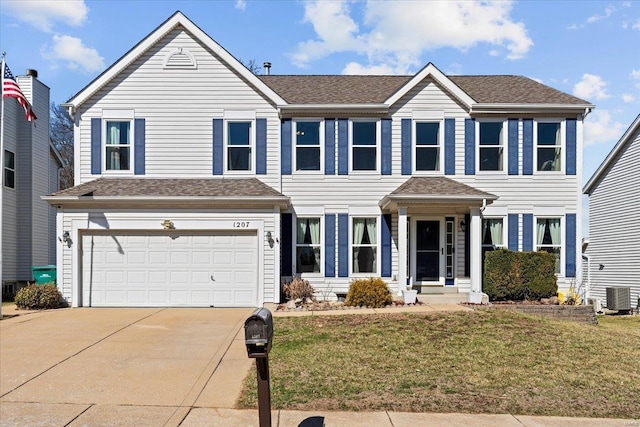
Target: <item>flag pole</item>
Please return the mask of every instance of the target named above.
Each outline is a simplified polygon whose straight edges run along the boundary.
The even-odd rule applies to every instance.
[[[4,184],[4,132],[4,124],[5,108],[4,93],[2,95],[0,121],[0,168],[1,172],[0,181],[0,318],[2,318],[2,299],[4,279],[3,268],[3,249],[2,251],[3,243],[3,226]],[[2,54],[0,82],[2,86],[2,91],[4,92],[4,84],[5,60],[6,52],[2,52]]]

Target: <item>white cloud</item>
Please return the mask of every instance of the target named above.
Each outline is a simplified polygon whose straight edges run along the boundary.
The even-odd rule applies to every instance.
[[[474,2],[462,1],[430,2],[369,0],[364,5],[364,17],[360,26],[356,21],[348,1],[336,1],[316,0],[305,4],[305,21],[312,24],[317,35],[316,39],[299,43],[292,57],[295,64],[303,67],[314,61],[336,52],[352,52],[366,56],[366,65],[349,63],[349,69],[378,69],[384,65],[396,70],[404,71],[420,65],[420,56],[423,52],[444,47],[451,47],[464,51],[480,43],[492,45],[491,54],[501,54],[512,60],[524,57],[534,43],[528,36],[523,22],[514,22],[510,16],[512,2]]]
[[[614,11],[615,10],[611,7],[606,7],[603,15],[600,15],[596,14],[589,17],[586,22],[590,24],[598,21],[610,17]]]
[[[626,103],[631,103],[635,101],[635,97],[631,94],[626,93],[622,95],[622,100]]]
[[[88,9],[83,0],[49,0],[45,1],[3,0],[4,13],[5,13],[31,25],[40,30],[46,32],[51,32],[53,25],[57,22],[71,26],[82,26],[87,19]]]
[[[48,59],[60,61],[66,64],[67,68],[74,70],[78,70],[89,73],[95,72],[105,68],[104,58],[99,55],[96,49],[85,46],[80,39],[66,35],[54,35],[52,39],[52,46],[46,46],[43,51],[43,56]]]
[[[600,76],[589,74],[584,74],[581,81],[574,85],[573,94],[578,97],[586,100],[593,99],[599,100],[608,98],[610,96],[607,92],[606,88],[607,84]]]
[[[342,71],[342,74],[349,75],[378,75],[401,74],[406,74],[401,70],[395,69],[391,66],[387,64],[371,65],[365,66],[355,62],[349,62]]]
[[[637,70],[633,69],[630,74],[630,77],[633,79],[639,79],[640,81],[640,70]]]
[[[542,79],[534,77],[528,77],[531,79],[541,84],[544,84],[544,81]]]
[[[616,141],[622,134],[626,128],[624,124],[613,120],[608,110],[596,110],[587,116],[584,123],[584,147],[602,143]]]
[[[236,0],[235,8],[239,9],[243,11],[246,10],[246,0]]]
[[[640,30],[640,18],[639,18],[634,22],[632,24],[632,29],[639,30]]]

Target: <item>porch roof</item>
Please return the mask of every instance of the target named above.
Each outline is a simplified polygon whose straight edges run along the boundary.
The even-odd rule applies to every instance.
[[[289,205],[290,199],[259,180],[255,178],[100,178],[42,197],[51,204],[89,206],[99,205],[105,207],[146,206],[163,206],[184,207],[209,206],[228,207],[235,206],[268,207],[279,206],[285,208]]]
[[[411,177],[395,190],[386,196],[379,202],[379,206],[384,210],[395,209],[400,205],[409,205],[413,206],[422,205],[436,205],[475,206],[481,206],[485,203],[490,203],[497,199],[498,196],[475,188],[446,177],[439,176],[437,177]]]

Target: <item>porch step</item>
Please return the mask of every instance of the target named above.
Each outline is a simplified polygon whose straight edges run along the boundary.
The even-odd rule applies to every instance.
[[[417,297],[418,301],[427,304],[435,305],[448,304],[457,304],[468,301],[468,294],[464,293],[457,293],[455,294],[449,293],[447,294],[418,294]]]
[[[419,294],[434,294],[438,295],[447,294],[458,294],[458,287],[454,286],[422,286],[414,288],[417,289]]]

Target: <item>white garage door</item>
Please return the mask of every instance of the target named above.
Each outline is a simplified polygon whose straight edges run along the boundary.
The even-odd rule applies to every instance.
[[[258,250],[256,233],[210,233],[206,234],[162,233],[126,233],[84,235],[82,243],[82,286],[83,306],[133,307],[192,306],[211,307],[256,307],[258,302]]]

